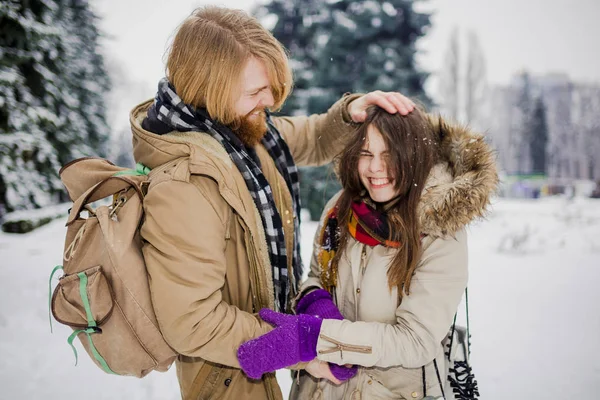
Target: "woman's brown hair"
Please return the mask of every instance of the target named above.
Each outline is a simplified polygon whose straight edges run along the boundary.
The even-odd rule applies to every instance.
[[[361,182],[358,170],[358,163],[364,146],[368,139],[368,127],[374,128],[381,134],[389,153],[386,164],[389,173],[394,179],[394,186],[398,194],[397,197],[384,204],[375,203],[376,208],[386,212],[389,225],[390,236],[389,240],[400,242],[400,246],[392,261],[387,273],[389,288],[398,287],[400,296],[409,293],[411,280],[421,254],[421,233],[417,210],[423,189],[431,170],[438,158],[438,143],[431,125],[423,112],[417,109],[405,116],[398,114],[390,114],[378,107],[373,106],[367,111],[368,115],[366,120],[358,129],[346,147],[336,159],[336,167],[343,189],[338,205],[339,233],[339,250],[333,260],[333,267],[336,268],[346,246],[349,235],[348,224],[351,213],[351,202],[369,199],[368,194]]]

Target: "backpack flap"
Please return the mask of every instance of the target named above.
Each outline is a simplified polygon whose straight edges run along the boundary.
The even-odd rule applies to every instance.
[[[143,201],[143,195],[141,187],[143,182],[147,181],[147,176],[142,175],[140,176],[110,176],[101,181],[94,186],[90,188],[78,198],[75,200],[66,224],[68,226],[78,219],[81,212],[87,205],[96,201],[121,192],[130,188],[134,188],[141,201]]]
[[[114,306],[113,298],[109,284],[99,265],[74,274],[68,275],[61,278],[54,292],[51,303],[52,314],[58,322],[76,328],[100,328],[111,314]]]
[[[114,175],[114,174],[129,170],[130,169],[117,166],[105,159],[94,157],[85,157],[74,160],[63,166],[59,172],[59,176],[65,187],[72,201],[75,201],[83,195],[90,188],[95,186],[99,183]],[[110,193],[104,196],[98,197],[90,202],[103,198],[112,193]],[[142,177],[133,177],[136,182]]]

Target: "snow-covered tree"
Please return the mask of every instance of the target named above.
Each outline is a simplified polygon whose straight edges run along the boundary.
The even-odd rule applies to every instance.
[[[58,202],[63,190],[58,177],[59,166],[78,156],[103,154],[108,131],[104,117],[103,95],[108,87],[101,56],[97,55],[97,32],[94,26],[95,20],[86,1],[76,0],[32,0],[26,1],[2,1],[0,9],[0,206],[0,216],[9,211],[39,207]]]
[[[376,90],[397,91],[427,101],[422,85],[427,75],[415,65],[416,40],[424,35],[430,23],[428,14],[418,12],[413,9],[415,1],[410,0],[366,1],[356,1],[342,0],[335,2],[323,0],[311,0],[299,2],[288,0],[275,0],[258,8],[255,13],[261,20],[276,19],[272,31],[289,51],[295,75],[295,90],[288,103],[298,109],[287,108],[288,112],[301,111],[311,113],[324,111],[345,92],[355,92]]]
[[[518,78],[519,83],[515,101],[513,104],[513,112],[516,116],[513,120],[514,126],[512,130],[516,134],[511,137],[512,141],[512,148],[514,152],[516,160],[517,172],[522,174],[531,172],[531,152],[530,148],[531,138],[531,125],[533,105],[533,99],[530,75],[525,70]]]
[[[442,67],[440,68],[439,89],[441,108],[443,114],[456,120],[462,121],[468,124],[476,124],[480,117],[482,103],[486,100],[487,83],[486,78],[486,61],[477,34],[473,31],[469,31],[466,36],[466,45],[467,51],[463,53],[461,37],[458,28],[454,28],[450,36]]]
[[[461,84],[460,67],[461,63],[460,58],[460,46],[458,29],[454,28],[449,38],[449,44],[445,54],[444,62],[440,72],[439,88],[441,104],[444,115],[456,120],[458,120],[460,112],[460,82]]]
[[[306,93],[314,84],[314,79],[316,64],[315,38],[317,37],[317,29],[320,23],[329,18],[329,11],[322,6],[326,3],[322,0],[310,0],[296,1],[276,0],[260,6],[253,12],[282,44],[288,50],[292,67],[294,72],[294,90],[282,109],[282,114],[288,115],[301,113],[307,108],[306,101]],[[316,42],[317,46],[319,42],[317,38]]]
[[[529,145],[532,169],[532,172],[538,174],[547,174],[547,158],[548,136],[548,129],[546,117],[546,108],[542,98],[538,97],[535,101],[530,120],[529,130]]]
[[[480,118],[481,106],[486,98],[487,85],[486,78],[486,64],[484,54],[477,35],[473,30],[468,33],[468,52],[466,64],[465,79],[465,119],[468,124],[476,124]]]
[[[99,51],[99,41],[98,18],[91,10],[87,0],[71,0],[67,16],[71,18],[65,25],[65,31],[68,37],[69,51],[68,59],[72,67],[72,71],[64,76],[68,81],[71,92],[77,103],[71,108],[84,123],[84,130],[73,132],[76,142],[69,156],[71,158],[93,154],[106,155],[109,131],[106,119],[106,112],[105,97],[110,88],[110,82],[103,58]]]

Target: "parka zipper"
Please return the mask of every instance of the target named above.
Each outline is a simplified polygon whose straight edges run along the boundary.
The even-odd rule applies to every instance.
[[[269,303],[267,299],[263,297],[258,268],[259,268],[259,264],[257,264],[256,259],[257,257],[255,249],[255,244],[251,233],[247,232],[247,246],[249,254],[249,264],[251,272],[251,284],[253,296],[253,313],[258,312],[261,308],[268,307]],[[266,304],[263,300],[267,300]]]
[[[362,247],[361,252],[359,269],[357,279],[358,279],[357,286],[355,292],[355,315],[358,319],[359,311],[359,302],[360,304],[359,295],[360,297],[362,279],[364,275],[366,268],[366,260],[367,252],[366,245],[363,244]]]
[[[289,212],[286,207],[286,204],[284,200],[284,192],[281,185],[278,185],[278,193],[280,208],[281,208],[280,217],[282,224],[282,228],[284,233],[287,257],[288,277],[288,283],[290,290],[290,300],[294,298],[297,293],[295,293],[296,284],[294,272],[293,255],[295,250],[294,245],[294,239],[296,234],[293,220],[297,217],[292,209],[291,215],[284,216],[285,211]],[[292,218],[291,222],[292,224],[292,232],[291,247],[288,252],[287,243],[288,239],[285,235],[285,227],[288,223],[286,218]],[[283,180],[283,178],[278,172],[276,178],[277,179]],[[283,312],[292,312],[292,310],[280,310]],[[291,307],[291,301],[285,305]],[[288,188],[284,181],[284,187]],[[293,199],[291,202],[293,209]],[[292,196],[291,192],[289,196]]]
[[[363,346],[357,345],[345,344],[335,339],[329,337],[323,334],[320,334],[320,337],[336,345],[335,347],[328,349],[319,350],[319,354],[330,354],[339,351],[340,353],[340,357],[343,361],[343,351],[347,351],[357,353],[368,354],[372,353],[372,346]]]
[[[366,245],[363,244],[362,246],[361,254],[360,271],[361,275],[364,275],[366,271],[366,264],[365,259],[366,261],[367,252]]]

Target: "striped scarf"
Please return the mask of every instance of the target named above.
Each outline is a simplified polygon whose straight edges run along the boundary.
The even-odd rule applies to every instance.
[[[374,208],[364,202],[353,202],[351,206],[351,213],[348,224],[348,230],[351,236],[359,242],[371,246],[381,245],[392,248],[400,248],[400,242],[389,240],[390,234],[389,227],[386,214],[378,211]],[[319,237],[320,249],[318,255],[318,261],[321,268],[321,282],[326,290],[331,292],[337,284],[337,266],[332,263],[339,246],[338,213],[337,205],[327,212]]]
[[[358,241],[370,246],[383,245],[387,247],[396,248],[400,247],[400,242],[389,240],[390,235],[389,226],[387,219],[387,215],[376,210],[364,202],[353,202],[351,206],[352,210],[348,227],[351,235]]]
[[[210,118],[206,109],[193,107],[183,102],[167,79],[163,78],[159,83],[155,101],[149,114],[156,115],[157,119],[177,131],[198,131],[207,133],[218,141],[225,149],[240,172],[259,212],[265,232],[272,270],[275,302],[276,310],[284,312],[292,288],[292,296],[297,292],[297,287],[290,288],[288,282],[287,255],[282,219],[275,205],[272,190],[260,167],[260,162],[254,150],[245,146],[231,129]],[[300,205],[298,171],[288,147],[273,123],[267,112],[267,130],[262,143],[275,163],[279,172],[283,177],[291,194],[295,214],[292,262],[294,277],[291,281],[295,287],[302,277],[302,265],[299,248]]]

